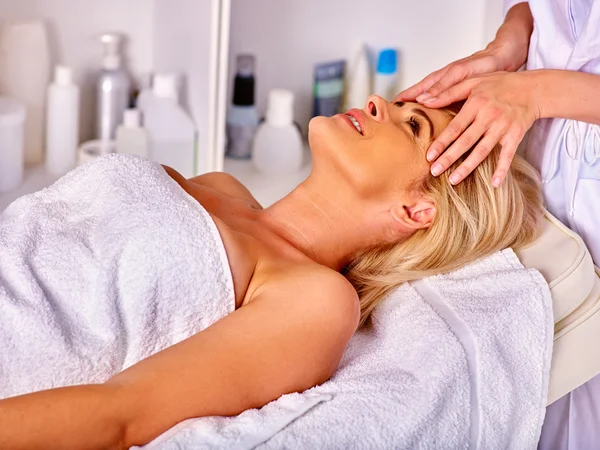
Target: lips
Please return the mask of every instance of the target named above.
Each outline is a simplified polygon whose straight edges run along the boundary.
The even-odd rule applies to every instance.
[[[355,108],[346,112],[344,115],[347,116],[352,124],[357,130],[361,135],[365,135],[366,127],[366,120],[365,113],[361,110]],[[358,124],[358,127],[355,125]]]

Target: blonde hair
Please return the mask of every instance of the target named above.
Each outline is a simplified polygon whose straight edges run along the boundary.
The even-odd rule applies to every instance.
[[[368,249],[356,256],[343,273],[359,293],[361,309],[360,326],[364,325],[373,310],[388,293],[403,283],[432,275],[449,272],[507,247],[519,248],[533,241],[537,235],[543,214],[541,190],[538,173],[519,156],[515,156],[505,180],[500,188],[492,187],[491,182],[497,163],[500,149],[498,145],[485,160],[464,181],[453,187],[449,181],[449,174],[468,156],[469,152],[464,155],[447,171],[438,177],[429,176],[421,182],[420,189],[434,201],[437,211],[435,219],[428,229],[419,230],[406,240],[400,243]],[[461,105],[455,105],[445,109],[449,115],[454,116]]]

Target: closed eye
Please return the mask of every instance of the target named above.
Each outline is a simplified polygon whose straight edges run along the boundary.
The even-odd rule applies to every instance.
[[[408,122],[413,132],[413,134],[417,137],[419,137],[421,128],[421,125],[419,121],[416,116],[411,116]]]
[[[416,137],[420,137],[419,135],[424,126],[423,123],[427,124],[429,128],[429,140],[430,144],[433,140],[434,134],[434,128],[432,120],[426,112],[419,108],[414,108],[410,111],[416,115],[411,117],[408,122],[412,129],[413,133]],[[399,108],[403,108],[405,106],[405,102],[396,102],[392,103]]]

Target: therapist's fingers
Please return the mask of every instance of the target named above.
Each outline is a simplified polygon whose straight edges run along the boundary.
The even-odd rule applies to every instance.
[[[470,58],[453,63],[441,78],[427,90],[425,94],[416,99],[421,102],[431,98],[438,97],[441,93],[463,81],[476,75],[482,74],[493,70],[493,64],[490,58]]]
[[[431,171],[434,176],[441,174],[454,164],[462,155],[471,149],[480,139],[489,127],[480,120],[477,120],[471,124],[441,155],[432,166]],[[454,184],[461,181],[462,179],[457,178],[460,173],[449,180]]]
[[[464,107],[450,122],[447,126],[434,141],[430,146],[426,155],[428,161],[435,161],[439,156],[443,154],[448,147],[468,128],[475,119],[475,115]],[[431,172],[434,176],[437,176],[443,172],[450,164],[440,164],[437,160],[436,163],[432,165]],[[446,163],[448,161],[442,161],[442,163]]]
[[[479,85],[481,80],[477,78],[463,81],[442,92],[437,96],[424,99],[425,100],[416,99],[425,106],[431,108],[441,108],[449,105],[455,102],[466,99],[472,93],[473,89]]]
[[[473,149],[471,153],[460,166],[453,171],[449,178],[451,184],[456,185],[465,179],[479,164],[485,160],[497,144],[501,136],[501,131],[490,129],[477,144]]]
[[[439,70],[434,72],[417,84],[404,91],[397,96],[396,101],[411,101],[416,99],[418,102],[422,103],[429,99],[437,97],[443,92],[465,80],[492,73],[499,70],[497,59],[488,51],[484,50],[450,64]]]
[[[445,67],[432,73],[416,84],[410,87],[398,94],[394,100],[396,102],[400,101],[403,102],[413,101],[419,96],[425,92],[433,85],[439,81],[445,74],[448,70],[449,65]]]
[[[524,135],[524,133],[519,133],[515,131],[515,132],[504,135],[499,142],[502,147],[497,167],[492,179],[492,185],[495,187],[499,187],[503,183],[514,158],[518,146]]]

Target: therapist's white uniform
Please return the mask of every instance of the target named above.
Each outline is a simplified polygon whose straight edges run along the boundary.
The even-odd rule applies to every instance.
[[[600,126],[564,119],[544,119],[536,122],[530,130],[528,140],[524,141],[526,158],[540,171],[544,185],[544,195],[548,210],[582,237],[586,243],[596,264],[600,266]],[[563,69],[600,74],[600,0],[528,0],[534,20],[534,29],[531,39],[526,69]],[[600,449],[600,375],[548,407],[539,448],[545,450],[566,449],[577,450]],[[505,11],[524,0],[507,0],[505,4]],[[600,109],[600,99],[588,99],[597,103]]]

